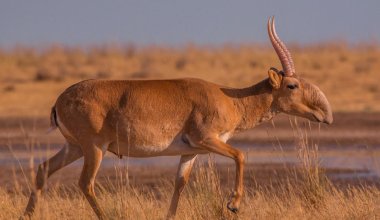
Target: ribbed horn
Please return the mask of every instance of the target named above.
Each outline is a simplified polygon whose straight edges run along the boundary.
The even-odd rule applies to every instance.
[[[276,32],[275,23],[275,19],[273,15],[272,22],[272,29],[274,37],[276,40],[278,42],[285,53],[287,57],[287,59],[289,62],[291,66],[292,72],[292,74],[295,73],[295,68],[293,60],[289,50],[288,50],[286,46],[281,40],[278,36]]]
[[[290,53],[283,42],[281,41],[276,33],[275,28],[274,21],[274,17],[270,17],[268,21],[268,34],[271,42],[279,58],[286,76],[292,76],[295,71],[294,65]]]

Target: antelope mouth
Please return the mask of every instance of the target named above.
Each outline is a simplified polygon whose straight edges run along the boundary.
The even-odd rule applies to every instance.
[[[313,116],[313,120],[312,121],[318,122],[322,122],[322,120],[318,118],[319,117],[314,114],[312,114]]]
[[[310,112],[313,118],[313,121],[317,122],[322,123],[326,120],[324,120],[325,116],[324,118],[325,114],[322,111],[318,109],[319,110],[313,110]]]
[[[314,119],[314,121],[318,122],[320,122],[318,123],[323,122],[319,117],[314,114],[312,114]]]
[[[332,116],[331,118],[329,117],[323,117],[319,115],[315,114],[311,114],[313,115],[314,122],[315,121],[319,123],[324,123],[329,125],[332,124]]]

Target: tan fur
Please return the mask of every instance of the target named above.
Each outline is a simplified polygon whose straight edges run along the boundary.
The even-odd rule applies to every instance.
[[[268,73],[269,78],[251,87],[240,89],[229,88],[198,79],[152,80],[140,81],[129,81],[89,80],[81,82],[70,87],[59,96],[53,109],[51,118],[52,126],[57,126],[69,144],[55,156],[40,166],[37,176],[37,190],[32,193],[24,216],[31,216],[35,208],[38,197],[45,182],[45,172],[49,175],[84,155],[84,165],[79,184],[83,192],[100,220],[106,217],[95,199],[94,184],[96,174],[103,156],[107,150],[119,155],[138,157],[146,157],[170,155],[182,155],[177,177],[175,190],[167,217],[172,219],[175,215],[180,193],[188,180],[192,165],[197,154],[202,154],[212,152],[232,158],[236,163],[236,180],[235,191],[227,207],[232,211],[237,212],[243,193],[243,178],[244,156],[242,152],[225,143],[236,132],[252,128],[256,125],[270,119],[280,112],[301,116],[316,121],[332,123],[332,115],[330,107],[322,92],[316,87],[297,77],[283,77],[282,73],[271,67]],[[290,84],[298,87],[292,90],[288,88]]]

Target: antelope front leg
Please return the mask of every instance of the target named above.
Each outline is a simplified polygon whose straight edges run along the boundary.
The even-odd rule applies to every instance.
[[[194,147],[202,148],[215,153],[232,158],[236,164],[236,173],[235,186],[235,190],[232,195],[230,200],[227,205],[227,208],[231,211],[235,213],[238,211],[242,197],[243,193],[243,182],[244,160],[244,154],[239,150],[234,148],[230,145],[223,142],[215,138],[206,138],[202,140],[197,140],[196,138],[192,139],[190,137],[190,144]]]
[[[193,165],[197,155],[183,155],[181,157],[177,173],[174,192],[171,200],[171,204],[167,215],[167,219],[174,219],[175,216],[180,195],[188,181]]]

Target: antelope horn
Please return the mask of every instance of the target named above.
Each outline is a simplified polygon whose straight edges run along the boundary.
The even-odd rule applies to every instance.
[[[281,41],[276,32],[275,23],[275,19],[273,15],[272,22],[272,28],[274,37],[280,45],[283,50],[284,51],[291,66],[292,72],[292,74],[295,73],[295,68],[293,60],[291,55],[290,52],[282,41]]]
[[[291,56],[290,53],[283,42],[281,41],[276,33],[275,28],[274,21],[274,17],[270,17],[268,21],[268,34],[271,42],[279,58],[286,76],[292,76],[295,71],[294,64]]]

